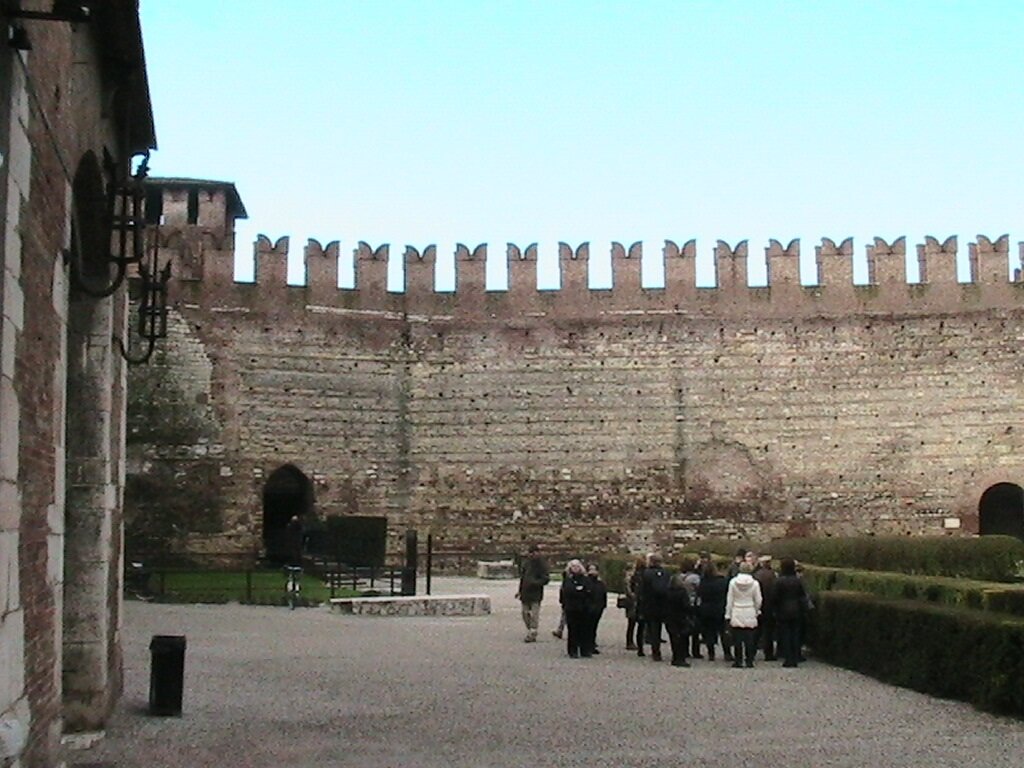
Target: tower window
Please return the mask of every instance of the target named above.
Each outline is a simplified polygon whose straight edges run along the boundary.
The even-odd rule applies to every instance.
[[[188,195],[187,224],[198,224],[199,202],[199,193],[198,189],[190,189]]]
[[[158,188],[151,188],[146,190],[145,207],[145,222],[148,224],[158,224],[162,223],[163,215],[163,190]]]

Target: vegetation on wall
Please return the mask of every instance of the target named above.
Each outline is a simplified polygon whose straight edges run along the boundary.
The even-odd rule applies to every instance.
[[[173,365],[164,361],[165,355],[158,352],[148,365],[131,367],[129,371],[127,420],[128,424],[127,445],[146,444],[167,446],[182,445],[193,445],[201,440],[213,438],[217,430],[203,395],[189,393],[178,378],[188,371],[181,364]]]
[[[208,363],[204,357],[187,366],[181,355],[162,348],[148,365],[131,367],[129,371],[126,448],[128,461],[124,503],[126,552],[130,556],[173,551],[179,547],[188,533],[217,533],[223,530],[222,509],[223,501],[217,491],[219,464],[209,456],[210,447],[219,437],[219,428],[204,391]],[[181,334],[184,321],[180,319],[171,325]]]
[[[174,551],[187,533],[216,533],[222,531],[221,501],[212,483],[196,482],[196,478],[215,469],[207,464],[186,464],[178,467],[178,471],[189,472],[190,482],[186,484],[177,481],[174,468],[161,464],[153,466],[148,473],[129,474],[126,479],[125,494],[125,548],[129,555]]]

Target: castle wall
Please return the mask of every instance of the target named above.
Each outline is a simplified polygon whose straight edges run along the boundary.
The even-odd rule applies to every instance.
[[[612,245],[613,288],[598,292],[586,288],[590,244],[560,246],[561,290],[536,291],[536,247],[508,246],[509,291],[485,291],[486,246],[457,248],[455,292],[433,291],[434,248],[405,248],[405,293],[386,292],[387,246],[357,246],[355,290],[337,290],[336,244],[305,246],[308,286],[285,286],[286,240],[257,242],[257,283],[249,285],[197,282],[182,285],[178,311],[213,366],[209,396],[222,426],[218,474],[228,523],[239,545],[257,549],[262,480],[281,464],[292,463],[313,479],[319,514],[386,514],[396,535],[409,525],[434,532],[440,550],[505,554],[536,538],[564,551],[669,548],[703,535],[769,538],[795,534],[934,533],[977,530],[977,499],[992,482],[1024,482],[1015,417],[1024,402],[1017,341],[1024,330],[1020,285],[1007,280],[1008,237],[969,246],[974,283],[956,283],[956,240],[928,240],[917,249],[923,282],[909,285],[904,275],[905,243],[877,240],[867,248],[871,285],[852,284],[853,241],[824,240],[815,250],[819,284],[799,284],[799,242],[768,244],[768,287],[747,288],[748,243],[716,245],[717,288],[695,287],[695,243],[665,243],[666,287],[646,290],[640,284],[641,245]]]

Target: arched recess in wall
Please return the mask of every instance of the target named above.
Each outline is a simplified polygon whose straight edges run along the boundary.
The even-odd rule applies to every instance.
[[[289,554],[289,541],[288,524],[293,516],[298,516],[306,526],[312,517],[314,499],[312,482],[302,471],[292,464],[287,464],[280,467],[271,474],[264,485],[262,497],[263,516],[262,525],[262,538],[266,559],[273,562],[285,562]]]
[[[81,289],[81,280],[107,282],[107,265],[101,254],[109,245],[110,233],[103,200],[103,174],[94,152],[83,154],[73,181],[72,252],[79,271],[69,286],[67,319],[65,399],[65,464],[62,644],[63,718],[67,732],[101,729],[117,691],[119,663],[113,656],[116,643],[121,527],[115,449],[122,426],[115,412],[115,384],[122,376],[121,358],[113,353],[111,339],[115,316],[115,303],[124,293],[101,299],[88,295]]]
[[[71,235],[70,249],[72,266],[71,273],[73,284],[79,287],[86,286],[90,291],[104,293],[107,286],[111,285],[109,256],[111,245],[112,222],[105,186],[104,174],[97,156],[90,150],[82,156],[73,181]]]
[[[1003,482],[992,485],[982,494],[979,504],[979,534],[984,535],[1009,535],[1024,539],[1024,488],[1014,483]]]

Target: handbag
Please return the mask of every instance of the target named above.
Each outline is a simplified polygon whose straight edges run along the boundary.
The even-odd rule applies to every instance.
[[[627,608],[627,597],[623,594],[618,594],[616,601],[616,607],[622,609]]]

